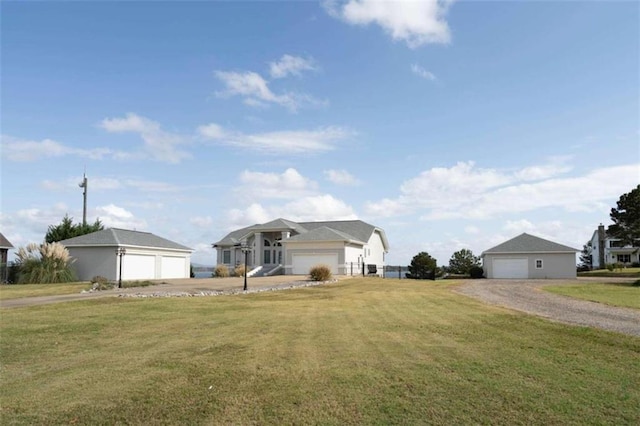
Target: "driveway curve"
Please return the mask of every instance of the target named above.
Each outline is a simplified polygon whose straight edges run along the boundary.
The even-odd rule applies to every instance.
[[[590,279],[578,279],[577,281],[557,280],[468,280],[455,289],[459,293],[476,298],[490,304],[501,306],[539,316],[562,323],[592,327],[640,337],[640,310],[611,306],[599,303],[581,300],[554,294],[544,291],[541,287],[553,285],[570,285],[578,283],[594,281]],[[599,277],[598,282],[608,281]],[[620,278],[613,281],[620,282]]]

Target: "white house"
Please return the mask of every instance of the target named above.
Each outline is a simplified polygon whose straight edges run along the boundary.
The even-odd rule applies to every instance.
[[[382,275],[385,262],[385,255],[390,248],[385,233],[382,229],[359,220],[312,222],[295,222],[280,218],[264,224],[258,224],[233,231],[212,246],[217,250],[216,263],[226,265],[232,268],[244,262],[242,246],[247,247],[247,263],[252,274],[263,275],[285,274],[307,275],[311,267],[318,264],[327,264],[331,269],[333,274],[342,275],[357,275],[364,270],[366,274]]]
[[[492,279],[555,279],[576,278],[576,254],[579,250],[531,235],[524,233],[516,237],[483,252],[481,256],[483,261],[483,268],[486,277]]]
[[[96,276],[102,276],[112,281],[118,280],[122,270],[122,280],[190,278],[190,258],[193,250],[182,245],[147,232],[111,228],[60,241],[68,250],[71,256],[77,260],[73,265],[79,280],[89,280]]]
[[[636,245],[625,245],[619,239],[609,236],[605,229],[604,225],[600,224],[593,234],[591,240],[591,251],[592,269],[599,269],[605,268],[607,264],[621,263],[626,265],[630,265],[634,263],[640,263],[640,242],[636,241]]]

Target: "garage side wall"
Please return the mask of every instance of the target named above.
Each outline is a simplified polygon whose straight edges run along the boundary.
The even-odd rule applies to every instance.
[[[117,261],[115,251],[115,247],[77,247],[75,248],[68,248],[69,253],[76,260],[72,266],[79,280],[84,281],[88,281],[97,276],[102,276],[112,281],[117,280]]]
[[[574,279],[577,277],[576,268],[576,257],[575,253],[555,253],[551,254],[535,254],[529,255],[529,277],[535,279]],[[536,260],[542,260],[542,268],[536,268]]]

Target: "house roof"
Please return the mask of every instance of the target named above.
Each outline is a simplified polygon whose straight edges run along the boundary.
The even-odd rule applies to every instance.
[[[520,235],[494,247],[483,252],[482,255],[489,254],[502,254],[525,253],[539,253],[548,252],[559,253],[578,252],[579,250],[525,233]]]
[[[182,251],[194,251],[190,248],[158,236],[151,233],[114,228],[107,229],[60,241],[66,247],[84,247],[107,246],[129,246],[179,250]]]
[[[14,246],[6,238],[1,232],[0,234],[0,248],[3,249],[7,249],[14,248]]]
[[[278,231],[294,231],[298,235],[294,235],[288,240],[295,241],[351,241],[363,243],[368,242],[371,236],[376,230],[380,232],[385,248],[388,251],[389,245],[383,230],[360,220],[332,221],[310,222],[295,222],[280,218],[264,224],[258,224],[230,232],[222,239],[214,244],[214,246],[230,246],[238,244],[244,239],[255,232]],[[301,236],[321,228],[328,228],[324,230],[318,231],[306,237]],[[328,233],[327,229],[332,231]]]
[[[355,240],[352,236],[332,228],[325,226],[321,226],[305,233],[296,235],[284,241],[285,242],[304,242],[335,241],[340,241],[355,242],[361,244],[365,244],[365,242],[360,240]]]

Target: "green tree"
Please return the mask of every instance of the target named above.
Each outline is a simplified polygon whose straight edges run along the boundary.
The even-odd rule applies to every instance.
[[[465,249],[461,249],[453,254],[449,261],[448,272],[456,274],[464,274],[468,275],[470,272],[472,267],[476,266],[480,266],[480,258],[474,255],[471,250]]]
[[[625,244],[629,245],[633,245],[635,240],[640,240],[640,184],[632,191],[621,196],[617,203],[617,208],[612,208],[610,214],[611,219],[615,224],[608,226],[608,234],[613,237],[618,238]]]
[[[590,240],[587,244],[583,245],[583,249],[580,253],[580,268],[583,269],[588,270],[592,269],[592,244]]]
[[[412,258],[411,264],[408,267],[409,271],[408,278],[417,279],[434,279],[437,267],[437,263],[436,259],[432,257],[426,252],[421,252]]]
[[[66,215],[65,216],[60,224],[56,225],[49,225],[45,238],[45,242],[50,243],[56,242],[83,235],[102,230],[104,229],[104,227],[98,218],[93,224],[84,225],[80,223],[76,224],[73,223],[73,219]]]

